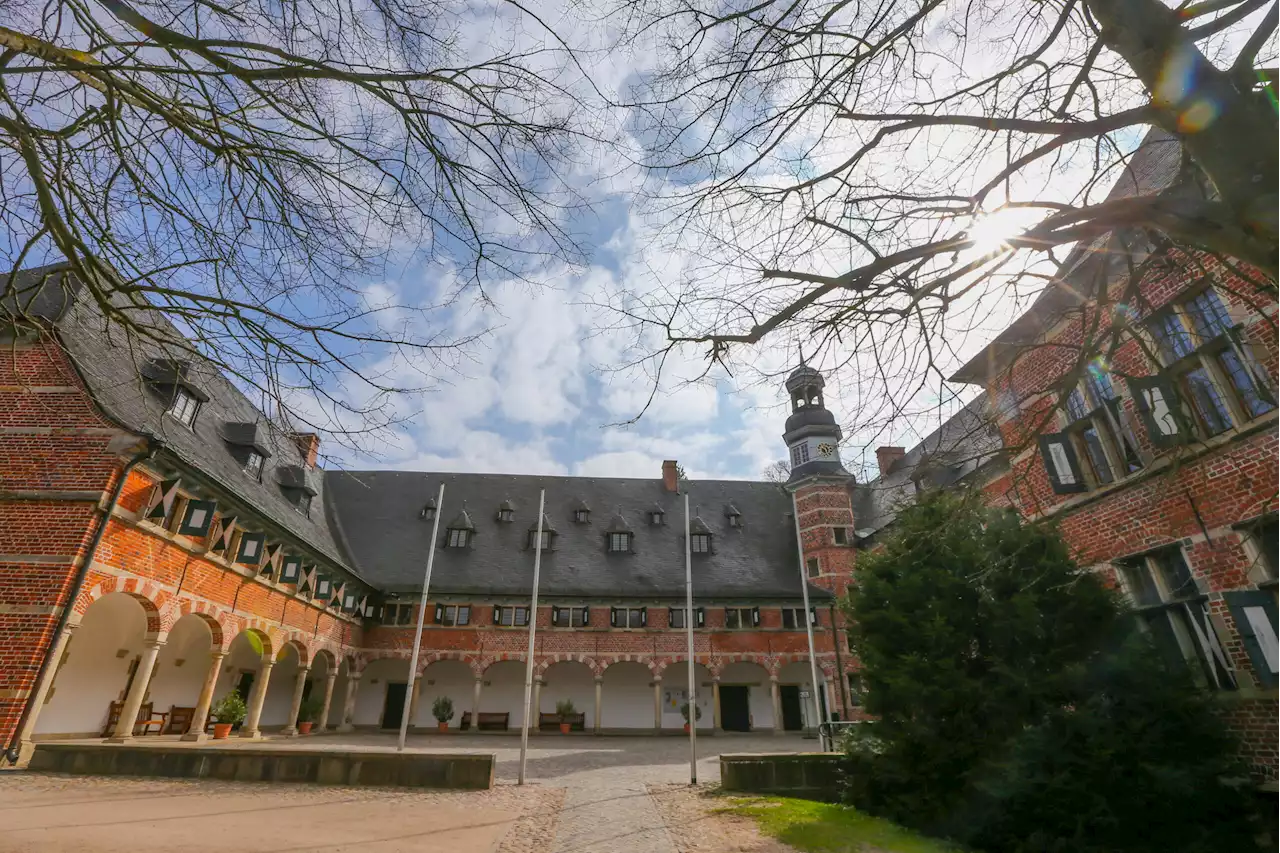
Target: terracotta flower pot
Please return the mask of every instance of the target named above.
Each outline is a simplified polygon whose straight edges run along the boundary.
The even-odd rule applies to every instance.
[[[438,721],[438,731],[443,732],[447,732],[449,726],[447,721]]]
[[[690,724],[686,722],[683,726],[683,729],[685,733],[689,733],[690,729]]]
[[[299,722],[297,727],[300,735],[308,735],[311,733],[314,723],[309,721],[307,722]]]
[[[231,723],[214,723],[213,739],[227,739],[229,736],[233,727]]]
[[[561,734],[568,734],[570,731],[570,723],[564,722],[559,723],[560,729]]]

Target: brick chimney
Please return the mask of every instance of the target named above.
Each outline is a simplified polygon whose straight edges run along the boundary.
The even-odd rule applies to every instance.
[[[881,477],[887,476],[893,465],[906,456],[906,448],[899,446],[882,446],[875,449],[879,470]]]
[[[297,447],[307,468],[313,468],[317,465],[320,443],[320,437],[314,433],[294,433],[289,436]]]
[[[678,475],[678,464],[676,460],[665,460],[662,465],[662,476],[664,487],[669,492],[676,492],[679,490]]]

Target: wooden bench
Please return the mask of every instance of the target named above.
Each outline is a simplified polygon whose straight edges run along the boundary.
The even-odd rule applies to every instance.
[[[540,712],[539,717],[539,731],[548,732],[555,732],[559,730],[561,720],[557,713]],[[570,731],[585,731],[585,711],[568,716],[567,721],[570,726]]]
[[[187,734],[194,717],[195,707],[177,706],[171,706],[168,716],[168,720],[162,734],[176,734],[180,735]]]
[[[152,726],[156,727],[156,734],[162,732],[169,715],[165,713],[153,713],[153,703],[146,703],[141,706],[133,727],[132,734],[145,736]],[[113,735],[123,708],[123,702],[114,701],[109,704],[108,720],[101,737],[109,737]]]
[[[476,729],[479,731],[506,731],[509,726],[509,712],[480,712],[477,716],[477,724]]]

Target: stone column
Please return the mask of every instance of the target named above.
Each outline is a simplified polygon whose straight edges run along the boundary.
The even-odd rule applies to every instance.
[[[307,679],[309,675],[309,666],[299,666],[294,687],[287,724],[281,734],[287,737],[295,737],[298,733],[297,727],[300,708]]]
[[[770,676],[770,685],[772,706],[774,719],[773,732],[774,735],[780,735],[784,734],[784,727],[782,717],[780,694],[779,684],[777,676]]]
[[[336,666],[332,666],[329,670],[326,676],[322,709],[320,719],[317,724],[320,732],[324,732],[327,728],[327,721],[330,713],[332,698],[338,672]]]
[[[654,726],[655,734],[660,734],[662,727],[662,678],[654,678]]]
[[[221,670],[222,663],[225,657],[225,652],[214,649],[211,653],[211,661],[205,681],[201,689],[188,732],[182,735],[182,741],[200,742],[207,738],[204,730],[206,725],[213,696]]]
[[[343,703],[341,721],[337,729],[340,733],[351,732],[354,728],[353,722],[356,698],[358,691],[361,675],[348,673],[348,680]]]
[[[132,738],[132,731],[136,723],[139,712],[143,702],[160,648],[164,645],[164,641],[160,639],[147,640],[129,692],[124,702],[116,728],[112,736],[106,739],[106,743],[123,743]]]
[[[602,710],[602,688],[603,676],[596,676],[594,680],[595,691],[594,702],[594,719],[593,732],[596,736],[601,734]]]
[[[479,732],[478,717],[480,712],[481,696],[483,681],[482,677],[477,677],[474,682],[472,715],[471,720],[471,732]]]
[[[533,688],[532,708],[531,712],[532,716],[529,722],[530,734],[536,734],[540,733],[540,697],[543,680],[539,677],[534,679]]]
[[[26,744],[30,742],[36,723],[55,681],[64,654],[72,635],[79,624],[68,622],[54,641],[48,653],[53,665],[48,669],[42,682],[34,686],[34,695],[31,700],[31,710],[19,735],[18,741],[20,752],[24,750]],[[22,764],[24,759],[19,759]]]
[[[243,738],[256,738],[260,736],[259,726],[260,718],[271,675],[275,661],[270,657],[263,657],[248,702],[247,715],[238,735]]]
[[[715,677],[712,682],[713,692],[713,727],[715,731],[722,731],[722,726],[721,704],[720,691],[720,681],[719,677]]]
[[[408,715],[408,730],[414,729],[414,723],[417,713],[421,696],[422,679],[418,676],[414,681],[413,691],[410,700]]]

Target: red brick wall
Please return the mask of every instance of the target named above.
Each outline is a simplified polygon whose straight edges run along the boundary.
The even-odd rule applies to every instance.
[[[991,503],[1013,505],[1030,517],[1054,517],[1082,565],[1105,567],[1109,562],[1163,545],[1180,544],[1193,573],[1209,597],[1223,643],[1236,668],[1242,690],[1222,692],[1224,715],[1246,741],[1246,753],[1260,777],[1276,779],[1276,691],[1256,688],[1251,664],[1220,594],[1225,591],[1256,588],[1245,574],[1250,563],[1235,525],[1276,510],[1277,442],[1275,412],[1200,444],[1161,454],[1153,450],[1130,398],[1124,402],[1144,449],[1156,457],[1143,471],[1118,482],[1080,494],[1058,495],[1052,491],[1043,461],[1034,440],[1037,434],[1059,431],[1052,411],[1059,401],[1055,384],[1074,367],[1091,315],[1087,314],[1060,325],[1037,348],[1027,351],[989,386],[990,397],[1007,406],[998,424],[1012,458],[1009,472],[983,487]],[[1208,268],[1220,281],[1219,292],[1234,309],[1249,308],[1251,338],[1266,345],[1264,362],[1276,376],[1276,337],[1274,329],[1274,297],[1219,265],[1193,255],[1174,252],[1140,284],[1142,308],[1129,316],[1139,322],[1200,282]],[[1113,374],[1148,375],[1156,369],[1131,337],[1115,348],[1108,360],[1116,390],[1127,396],[1127,385]]]

